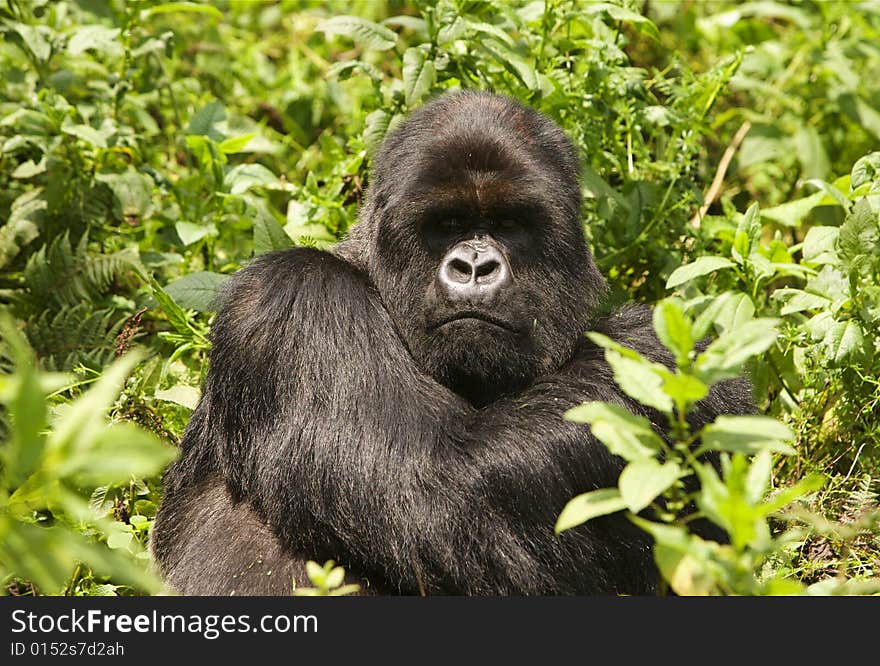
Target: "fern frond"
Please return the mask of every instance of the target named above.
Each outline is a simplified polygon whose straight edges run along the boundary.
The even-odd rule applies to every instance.
[[[81,365],[97,370],[101,369],[113,359],[115,352],[115,339],[128,316],[111,309],[91,311],[89,305],[82,304],[71,307],[63,307],[55,312],[47,310],[27,320],[25,331],[40,360],[41,365],[48,370],[68,370]]]
[[[93,253],[88,250],[88,234],[83,234],[75,249],[71,245],[69,235],[65,233],[50,244],[42,247],[30,257],[24,272],[25,288],[28,295],[27,301],[32,312],[50,308],[56,309],[96,300],[105,294],[116,278],[135,265],[137,261],[129,251],[123,251],[110,254]]]

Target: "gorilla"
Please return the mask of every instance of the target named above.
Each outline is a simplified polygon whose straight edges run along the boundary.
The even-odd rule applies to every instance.
[[[212,329],[212,349],[202,397],[184,434],[181,458],[165,472],[163,501],[151,537],[153,555],[166,582],[182,595],[289,595],[295,585],[309,585],[304,562],[335,560],[366,593],[486,595],[587,594],[652,594],[659,589],[650,538],[619,512],[557,535],[552,528],[561,509],[575,494],[616,485],[623,463],[592,436],[589,427],[564,421],[564,411],[587,400],[612,401],[649,418],[662,433],[666,419],[629,398],[617,387],[603,352],[583,334],[592,329],[669,366],[674,362],[653,333],[649,308],[630,305],[599,317],[607,288],[587,247],[582,225],[578,154],[559,127],[545,116],[505,96],[463,91],[441,97],[420,108],[387,137],[374,162],[368,194],[352,232],[330,252],[301,247],[260,255],[227,282]],[[750,412],[749,385],[737,379],[716,385],[691,418],[696,429],[719,414]]]

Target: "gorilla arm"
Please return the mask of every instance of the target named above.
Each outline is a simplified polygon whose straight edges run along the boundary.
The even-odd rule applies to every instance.
[[[153,548],[167,578],[180,589],[204,589],[194,579],[196,567],[181,562],[180,544],[188,539],[188,514],[213,522],[192,506],[204,500],[191,490],[222,477],[235,502],[246,501],[263,522],[268,524],[292,559],[334,559],[388,591],[495,591],[502,586],[494,581],[505,572],[470,582],[466,577],[504,560],[519,543],[498,533],[488,498],[480,494],[479,483],[457,434],[470,409],[461,399],[417,371],[372,285],[357,268],[332,255],[308,249],[295,249],[262,256],[232,278],[213,328],[213,347],[202,399],[184,436],[182,459],[165,474],[166,492],[154,535]],[[210,569],[225,547],[242,547],[240,530],[256,531],[261,522],[252,519],[246,527],[212,535],[217,543],[193,545],[192,561],[198,548],[202,570]],[[216,511],[224,517],[233,506],[229,503]],[[467,570],[458,563],[482,562]]]

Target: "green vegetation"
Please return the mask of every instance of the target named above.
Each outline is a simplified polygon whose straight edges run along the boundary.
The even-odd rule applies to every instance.
[[[159,473],[172,458],[204,377],[213,297],[225,278],[258,253],[295,245],[329,246],[354,223],[375,148],[408,111],[444,90],[466,87],[509,93],[557,120],[582,151],[585,231],[616,301],[658,302],[654,326],[679,363],[674,373],[596,335],[624,391],[668,415],[672,437],[666,442],[630,413],[598,402],[568,412],[629,463],[617,487],[576,497],[559,518],[560,531],[608,511],[653,512],[633,518],[656,537],[655,557],[670,588],[682,594],[875,593],[880,589],[880,64],[880,2],[626,2],[453,0],[359,3],[326,3],[286,0],[277,3],[0,0],[0,220],[0,440],[0,585],[6,594],[132,594],[158,591],[144,547],[161,494]],[[761,417],[723,417],[699,433],[689,433],[684,414],[713,384],[744,369],[751,373]],[[348,593],[340,568],[311,566],[312,593]],[[700,540],[685,528],[697,514],[728,529],[730,545]],[[725,452],[721,476],[693,458],[698,434],[701,448]],[[714,341],[700,354],[694,344],[707,336]],[[699,513],[681,514],[693,495]]]

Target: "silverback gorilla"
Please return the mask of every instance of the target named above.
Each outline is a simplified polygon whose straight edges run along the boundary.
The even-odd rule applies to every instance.
[[[295,582],[308,585],[304,562],[335,559],[367,593],[440,594],[650,594],[659,586],[649,538],[621,514],[598,519],[557,536],[552,528],[563,505],[577,493],[615,485],[623,464],[592,436],[589,427],[564,421],[563,411],[586,400],[615,401],[661,425],[661,417],[631,400],[617,388],[602,351],[583,335],[594,329],[661,362],[672,363],[652,331],[649,309],[630,305],[600,319],[595,314],[607,288],[584,242],[576,151],[560,129],[543,115],[510,99],[487,93],[463,92],[444,96],[420,109],[388,136],[374,163],[371,185],[358,224],[331,253],[301,247],[262,255],[230,279],[213,326],[210,365],[201,400],[184,435],[181,459],[166,472],[164,498],[152,538],[153,553],[168,584],[182,594],[289,594]],[[751,409],[747,384],[735,380],[715,387],[693,418],[695,428],[720,413],[742,413]]]

